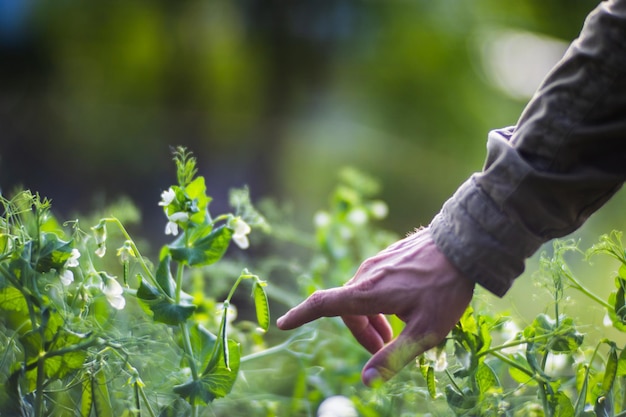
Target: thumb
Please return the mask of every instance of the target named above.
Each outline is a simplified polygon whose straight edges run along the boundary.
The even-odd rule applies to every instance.
[[[408,364],[425,351],[436,345],[437,341],[434,334],[424,336],[419,339],[408,335],[405,330],[399,336],[376,353],[365,365],[362,372],[362,381],[367,386],[371,386],[377,382],[383,382],[389,380],[404,368]]]

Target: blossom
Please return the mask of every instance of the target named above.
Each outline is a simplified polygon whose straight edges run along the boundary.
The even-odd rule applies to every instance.
[[[78,257],[79,259],[81,255],[78,249],[73,248],[71,252],[70,256],[66,262],[65,265],[66,268],[71,267],[75,267],[79,266]]]
[[[250,226],[240,217],[235,217],[231,222],[230,226],[234,231],[232,238],[235,243],[242,249],[247,249],[249,246],[249,241],[247,236],[251,231]]]
[[[168,222],[165,228],[165,234],[168,235],[170,234],[176,236],[178,233],[178,222],[183,221],[188,221],[189,217],[188,213],[184,212],[176,212],[169,216],[168,217]]]
[[[174,200],[176,198],[176,194],[174,190],[170,187],[169,189],[162,192],[161,197],[161,201],[157,204],[160,206],[168,207]]]
[[[71,252],[69,257],[66,261],[64,267],[59,275],[61,281],[63,285],[67,286],[71,284],[74,280],[74,275],[72,271],[67,268],[75,267],[79,266],[78,257],[79,259],[81,255],[78,249],[73,248]]]
[[[106,297],[110,305],[114,308],[120,310],[124,308],[125,304],[125,299],[123,296],[123,288],[115,278],[106,276],[106,281],[102,292]]]
[[[446,370],[448,365],[447,360],[447,356],[445,351],[439,351],[435,348],[425,351],[424,355],[427,360],[433,363],[433,367],[436,372],[442,372]]]
[[[347,218],[349,222],[357,226],[359,226],[363,225],[367,222],[368,218],[366,211],[361,208],[353,208],[348,214]]]
[[[336,395],[326,398],[320,405],[317,414],[318,417],[357,417],[358,415],[355,405],[349,398],[340,395]]]
[[[388,213],[388,208],[387,204],[383,201],[379,200],[377,200],[371,203],[370,210],[371,212],[373,217],[377,219],[382,219],[386,217]]]
[[[105,256],[106,250],[106,243],[107,235],[106,224],[105,220],[101,220],[99,224],[91,228],[94,232],[95,240],[96,240],[97,248],[95,252],[96,255],[101,258]]]
[[[124,263],[129,261],[131,257],[135,257],[135,253],[132,246],[132,242],[128,240],[126,240],[123,245],[117,250],[117,256],[119,256],[121,261]]]
[[[319,228],[321,228],[325,227],[329,225],[331,221],[331,217],[330,216],[327,212],[323,211],[318,211],[314,216],[314,225]]]
[[[67,286],[71,284],[74,280],[74,276],[72,271],[71,271],[67,269],[63,270],[59,276],[61,281],[63,285]]]

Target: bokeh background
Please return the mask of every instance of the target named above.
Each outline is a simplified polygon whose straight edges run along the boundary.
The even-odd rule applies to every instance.
[[[105,2],[14,0],[0,0],[0,186],[6,194],[20,185],[50,198],[59,217],[68,218],[76,211],[91,211],[123,194],[130,197],[143,213],[142,234],[159,239],[165,222],[156,202],[175,177],[169,146],[184,145],[195,153],[216,205],[226,200],[229,188],[248,185],[254,200],[266,197],[291,204],[302,227],[311,229],[313,213],[326,204],[340,167],[353,166],[379,179],[391,213],[383,226],[400,234],[427,223],[460,183],[483,164],[488,130],[514,124],[537,85],[579,32],[585,17],[598,3],[592,0],[366,0],[272,0],[144,1],[110,0]],[[626,227],[621,193],[577,234],[591,244],[599,234]],[[529,279],[516,286],[506,302],[526,309],[534,289]],[[612,288],[612,280],[587,277],[604,294]]]

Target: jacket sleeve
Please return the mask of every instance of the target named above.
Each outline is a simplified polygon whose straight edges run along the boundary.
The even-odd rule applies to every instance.
[[[626,177],[626,0],[602,2],[587,18],[580,35],[571,45],[563,58],[546,78],[524,111],[515,127],[490,132],[487,143],[487,158],[483,171],[470,177],[445,204],[429,227],[439,249],[469,278],[499,296],[504,295],[524,269],[524,263],[545,241],[566,235],[577,229],[621,187]]]

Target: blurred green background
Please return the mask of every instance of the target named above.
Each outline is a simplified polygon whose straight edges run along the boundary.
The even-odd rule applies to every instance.
[[[460,183],[483,164],[488,130],[513,124],[539,82],[578,33],[588,12],[598,3],[591,0],[368,0],[309,0],[109,1],[105,2],[13,0],[0,0],[0,186],[5,193],[20,185],[50,198],[60,218],[95,209],[120,195],[129,195],[143,214],[142,234],[160,239],[165,222],[158,203],[160,192],[175,180],[169,146],[185,145],[196,154],[217,212],[229,189],[249,184],[254,201],[266,196],[292,205],[301,226],[310,229],[314,211],[326,204],[340,167],[351,165],[379,179],[391,213],[384,226],[400,234],[427,223]],[[579,233],[594,241],[599,233],[626,228],[626,218],[620,208],[624,200],[620,195]],[[533,285],[529,280],[513,289],[515,303],[526,306]],[[614,283],[603,278],[599,292],[609,291]]]

